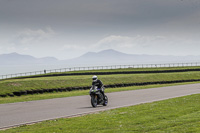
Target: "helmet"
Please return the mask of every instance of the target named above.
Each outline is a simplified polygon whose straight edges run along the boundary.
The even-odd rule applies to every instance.
[[[93,81],[96,82],[98,78],[97,77],[95,74],[92,78]]]

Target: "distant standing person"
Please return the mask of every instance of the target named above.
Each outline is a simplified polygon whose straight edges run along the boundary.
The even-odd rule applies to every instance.
[[[46,70],[44,70],[44,74],[46,74]]]

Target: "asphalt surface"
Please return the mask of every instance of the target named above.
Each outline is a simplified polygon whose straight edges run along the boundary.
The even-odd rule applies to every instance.
[[[183,85],[167,87],[156,88],[139,90],[108,93],[107,94],[109,101],[107,106],[99,106],[96,108],[92,108],[90,101],[90,95],[84,96],[78,96],[74,97],[60,98],[44,100],[25,102],[5,104],[0,104],[0,129],[12,127],[21,125],[26,124],[31,124],[37,122],[59,118],[66,117],[71,117],[86,114],[117,108],[145,103],[162,100],[194,94],[200,93],[200,84],[192,84],[188,85]]]

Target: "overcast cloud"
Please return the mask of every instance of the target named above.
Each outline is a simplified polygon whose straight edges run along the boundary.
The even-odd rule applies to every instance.
[[[200,55],[198,49],[200,49],[200,0],[55,0],[0,0],[0,54],[15,52],[32,55],[36,57],[53,56],[59,59],[67,59],[77,57],[89,51],[98,51],[106,49],[113,49],[132,54],[150,54],[173,55]]]

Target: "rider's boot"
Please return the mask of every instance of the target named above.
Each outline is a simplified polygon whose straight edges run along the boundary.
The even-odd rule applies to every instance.
[[[102,91],[103,99],[104,100],[105,100],[105,96],[104,91]]]

